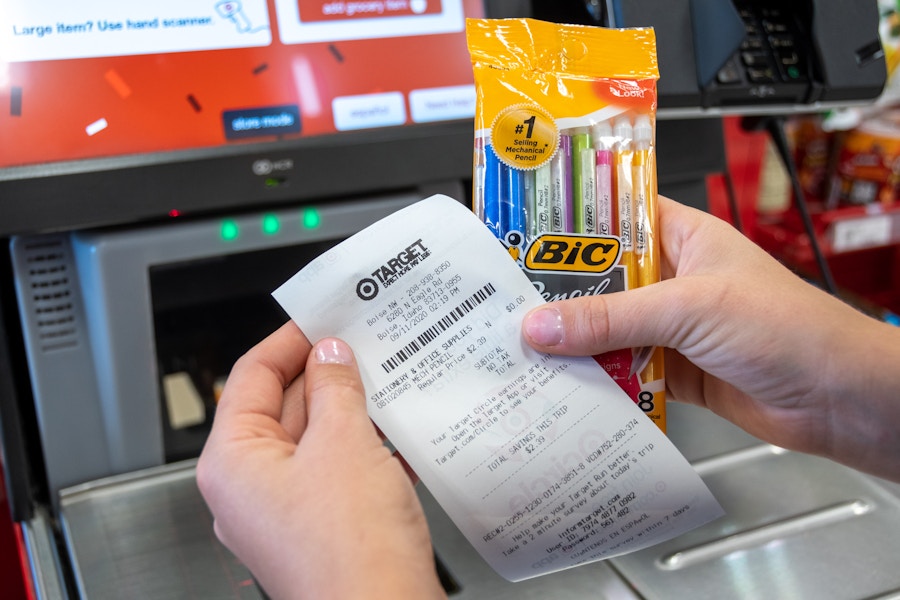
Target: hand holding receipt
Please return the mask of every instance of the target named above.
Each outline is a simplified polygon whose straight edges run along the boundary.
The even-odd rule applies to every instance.
[[[660,432],[591,359],[559,359],[532,351],[521,338],[520,323],[525,313],[542,302],[532,285],[477,217],[453,200],[435,196],[367,228],[308,265],[273,294],[310,339],[336,334],[349,342],[356,351],[372,417],[486,561],[505,578],[519,580],[638,549],[686,531],[719,515],[721,510],[694,472]],[[384,249],[382,255],[373,255],[372,248]]]
[[[524,318],[523,333],[539,352],[580,356],[648,343],[664,347],[675,365],[670,380],[672,400],[701,405],[781,448],[822,455],[869,473],[900,482],[900,439],[895,435],[900,418],[895,365],[900,358],[900,329],[872,318],[800,279],[720,219],[660,197],[663,252],[674,264],[663,273],[666,283],[604,298],[585,297],[539,305]],[[216,521],[216,534],[250,569],[271,597],[447,598],[438,584],[425,517],[399,461],[390,456],[367,417],[365,392],[351,350],[331,337],[312,344],[290,321],[246,353],[231,370],[211,432],[197,466],[197,482]],[[757,282],[770,281],[787,312],[771,311],[771,292]],[[842,339],[842,344],[808,344],[812,335]],[[737,290],[725,302],[713,290]],[[648,312],[664,315],[662,320],[643,319]],[[361,531],[371,542],[358,544]]]

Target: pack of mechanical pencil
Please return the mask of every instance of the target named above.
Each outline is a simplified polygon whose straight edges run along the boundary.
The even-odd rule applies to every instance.
[[[475,76],[476,98],[473,191],[473,210],[506,248],[548,301],[627,290],[656,282],[660,279],[655,149],[657,60],[654,30],[648,28],[616,29],[551,23],[530,19],[468,19],[467,38]],[[665,389],[662,348],[636,348],[607,353],[594,357],[650,418],[665,432]]]

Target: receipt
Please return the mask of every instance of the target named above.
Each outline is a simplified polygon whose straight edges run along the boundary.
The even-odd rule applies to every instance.
[[[334,335],[348,341],[356,354],[366,390],[369,414],[481,556],[505,579],[516,581],[633,551],[670,539],[722,515],[722,510],[702,481],[669,440],[593,359],[555,356],[536,352],[522,340],[521,318],[544,300],[507,252],[470,211],[447,196],[432,196],[379,221],[315,259],[272,294],[311,340]]]

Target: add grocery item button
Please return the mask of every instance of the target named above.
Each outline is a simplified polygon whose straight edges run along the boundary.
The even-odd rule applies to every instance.
[[[223,123],[226,140],[236,140],[301,132],[301,121],[298,105],[275,106],[223,111]]]

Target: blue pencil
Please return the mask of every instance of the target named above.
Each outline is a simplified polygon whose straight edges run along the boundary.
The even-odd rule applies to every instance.
[[[487,144],[484,147],[484,173],[483,186],[484,208],[483,220],[485,224],[497,238],[502,238],[501,223],[501,182],[504,178],[501,171],[503,165],[493,150],[491,145]]]
[[[510,233],[517,232],[523,237],[526,232],[525,176],[523,171],[501,164],[501,172],[503,177],[501,181],[501,237],[505,240]]]

